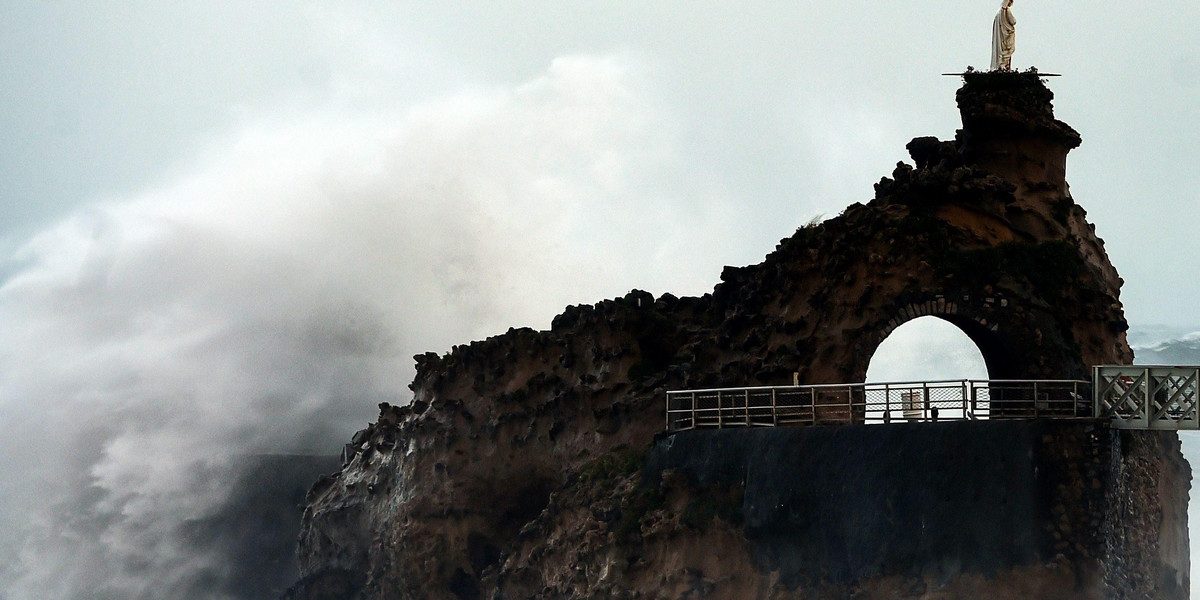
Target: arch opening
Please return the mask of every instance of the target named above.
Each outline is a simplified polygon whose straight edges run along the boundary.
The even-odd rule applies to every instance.
[[[923,316],[900,325],[881,342],[870,359],[865,376],[867,406],[866,421],[870,423],[975,418],[987,418],[974,401],[980,393],[987,395],[986,383],[973,384],[969,381],[986,382],[989,378],[989,369],[982,350],[960,327],[944,319],[933,316]]]
[[[985,380],[989,378],[989,370],[981,350],[965,332],[953,323],[935,316],[922,316],[900,325],[877,347],[869,362],[865,379],[867,383],[975,379]]]

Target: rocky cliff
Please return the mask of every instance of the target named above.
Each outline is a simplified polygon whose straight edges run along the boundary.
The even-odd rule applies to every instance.
[[[908,147],[914,164],[901,164],[875,187],[875,198],[819,225],[800,228],[756,266],[726,268],[712,293],[696,299],[635,292],[593,305],[568,307],[546,331],[519,329],[440,354],[419,355],[410,406],[381,406],[380,419],[353,437],[341,472],[321,479],[309,493],[300,542],[301,580],[286,599],[809,597],[1017,597],[1186,597],[1186,569],[1179,568],[1177,523],[1186,504],[1187,478],[1173,433],[1120,437],[1100,427],[1086,477],[1059,460],[1063,478],[1047,480],[1038,466],[1070,448],[1040,441],[1038,430],[1007,430],[998,423],[961,423],[948,438],[937,428],[849,426],[843,434],[818,428],[753,432],[687,432],[659,440],[665,389],[772,384],[861,381],[875,347],[899,324],[929,314],[957,324],[980,347],[992,378],[1084,378],[1091,365],[1131,360],[1118,293],[1121,282],[1065,182],[1066,156],[1081,138],[1052,114],[1050,92],[1034,73],[968,73],[957,98],[965,125],[952,142],[918,137]],[[756,470],[805,465],[807,495],[836,497],[893,481],[856,473],[853,461],[837,472],[815,468],[823,455],[794,454],[792,463],[762,458],[773,446],[786,453],[810,443],[827,453],[891,459],[920,448],[982,453],[976,476],[961,485],[935,473],[933,497],[986,502],[991,514],[931,513],[913,504],[866,503],[872,508],[823,516],[788,488],[763,484]],[[934,529],[951,530],[1000,514],[1004,523],[1031,517],[1028,541],[973,557],[970,543],[916,550],[887,520],[855,530],[854,521],[878,512],[910,527],[940,518]],[[1062,521],[1070,528],[1101,528],[1093,537],[1064,537],[1053,510],[1077,484],[1091,490],[1095,512]],[[1025,512],[1007,513],[991,494],[988,477],[1029,480],[1025,490],[1011,492]],[[983,594],[998,581],[1036,571],[1046,584],[1036,591],[1012,583],[1011,596]],[[1121,514],[1134,515],[1149,533],[1117,539]],[[996,449],[1029,454],[1016,464],[984,447],[966,447],[974,440],[997,439]],[[890,547],[865,563],[841,548]],[[793,520],[833,518],[846,527],[805,528]],[[732,462],[713,471],[690,458],[708,455]],[[720,444],[739,435],[748,448],[726,455]],[[1148,490],[1162,487],[1162,503],[1144,504]],[[934,461],[932,469],[963,469]]]

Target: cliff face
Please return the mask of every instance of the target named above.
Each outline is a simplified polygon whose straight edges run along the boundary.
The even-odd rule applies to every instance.
[[[622,298],[566,309],[546,331],[519,330],[437,354],[419,355],[411,406],[382,406],[379,420],[353,438],[342,471],[317,483],[309,494],[300,545],[302,581],[285,598],[313,598],[736,597],[787,597],[865,580],[849,559],[826,558],[849,578],[784,567],[813,561],[802,550],[763,550],[754,537],[774,527],[761,510],[785,491],[748,487],[752,476],[731,466],[722,477],[674,460],[669,444],[687,439],[691,454],[717,451],[707,444],[749,432],[685,433],[661,440],[645,461],[652,441],[663,426],[664,389],[791,383],[794,372],[806,383],[862,381],[874,349],[895,327],[916,316],[935,315],[958,325],[982,350],[992,378],[1085,378],[1090,365],[1131,360],[1118,294],[1121,282],[1065,183],[1065,154],[1079,143],[1078,134],[1052,117],[1049,92],[1033,74],[969,74],[958,98],[965,126],[953,143],[920,137],[908,145],[915,165],[902,165],[876,186],[876,198],[818,226],[799,229],[756,266],[726,269],[712,294],[690,299],[634,291]],[[1104,504],[1102,525],[1115,533],[1121,510],[1134,511],[1159,535],[1095,538],[1084,556],[1056,551],[1045,535],[981,569],[964,556],[958,568],[913,572],[888,558],[876,562],[871,580],[885,597],[927,597],[897,592],[906,586],[984,590],[1002,574],[1037,568],[1068,589],[1085,563],[1107,583],[1094,584],[1105,594],[1167,584],[1137,582],[1128,565],[1171,564],[1157,550],[1187,496],[1178,447],[1155,433],[1118,442],[1105,430],[1105,450],[1120,445],[1124,453],[1096,467],[1095,480],[1114,497],[1142,497],[1151,486],[1167,490],[1162,510]],[[892,539],[885,527],[854,543],[896,545],[891,557],[904,555],[904,538]],[[834,472],[809,481],[816,491],[846,485]],[[881,505],[909,523],[914,515],[906,506]],[[917,446],[938,443],[918,428],[910,430]],[[743,453],[742,469],[760,468],[758,455]],[[1145,469],[1129,470],[1127,456],[1144,456]],[[881,436],[887,428],[852,427],[867,436]],[[1036,512],[1035,529],[1053,520],[1051,513]],[[818,435],[814,431],[778,431],[770,435]],[[804,538],[811,549],[834,540]],[[880,445],[881,454],[912,448]],[[953,553],[943,549],[937,560],[954,562]],[[968,580],[985,587],[952,587]]]

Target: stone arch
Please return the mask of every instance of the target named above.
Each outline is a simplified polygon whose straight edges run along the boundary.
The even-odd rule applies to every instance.
[[[854,368],[856,372],[861,368],[865,380],[866,369],[880,344],[900,326],[919,318],[928,316],[941,319],[955,326],[967,336],[981,352],[991,378],[1000,379],[1018,378],[1021,371],[1011,353],[1019,341],[1008,339],[1009,327],[1001,327],[1008,319],[1002,314],[1009,306],[1009,299],[1002,297],[986,297],[982,303],[985,310],[981,310],[973,304],[969,294],[947,300],[945,296],[939,294],[923,301],[909,302],[899,308],[895,316],[886,321],[879,332],[872,348],[865,356],[865,363]]]
[[[1064,322],[1059,312],[1043,307],[1037,296],[1015,297],[982,290],[978,292],[939,292],[903,297],[879,309],[858,329],[847,334],[842,341],[849,349],[842,356],[847,368],[839,375],[841,379],[851,382],[864,381],[871,358],[880,344],[900,325],[923,316],[940,318],[958,327],[981,351],[991,379],[1084,379],[1088,377],[1089,366],[1073,333],[1072,322]]]

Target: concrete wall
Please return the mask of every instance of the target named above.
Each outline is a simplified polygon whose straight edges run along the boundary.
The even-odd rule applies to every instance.
[[[1188,598],[1186,508],[1190,477],[1174,433],[1118,432],[1094,422],[996,421],[683,432],[660,440],[649,456],[648,473],[651,483],[669,469],[687,476],[699,488],[743,486],[742,523],[757,566],[788,588],[816,593],[901,598],[909,597],[966,598],[979,593],[991,598]]]

